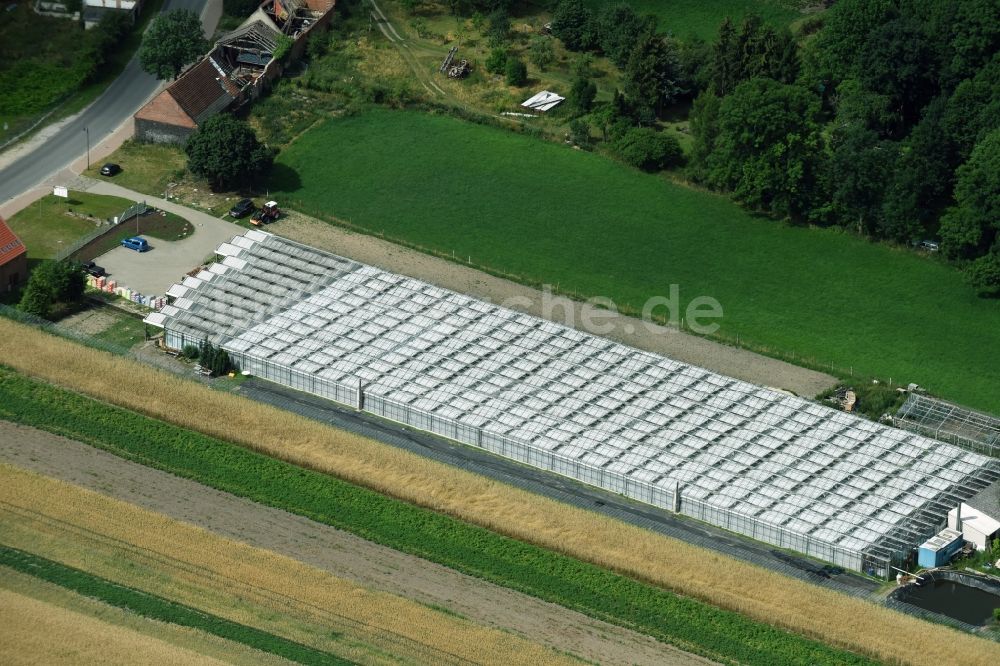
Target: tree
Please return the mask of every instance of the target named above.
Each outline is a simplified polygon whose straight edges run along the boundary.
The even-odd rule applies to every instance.
[[[584,4],[582,0],[560,0],[554,12],[552,24],[552,33],[563,42],[566,48],[572,51],[584,51],[592,49],[596,44],[596,39],[593,14]]]
[[[985,297],[995,297],[1000,296],[1000,253],[992,252],[973,261],[966,270],[966,277],[969,282],[976,290],[978,295]]]
[[[203,27],[197,14],[189,10],[172,10],[155,17],[143,37],[139,52],[140,64],[143,70],[161,79],[176,78],[185,66],[195,60],[208,49],[208,43],[203,36]]]
[[[886,180],[889,176],[896,152],[895,146],[890,142],[880,141],[877,135],[867,128],[859,125],[847,125],[836,130],[831,137],[831,153],[825,168],[826,181],[830,194],[830,209],[837,223],[850,228],[855,228],[858,234],[873,234],[878,229]]]
[[[594,100],[597,93],[597,88],[595,84],[587,78],[578,77],[574,80],[570,90],[567,101],[568,106],[574,111],[581,114],[587,113],[592,109]]]
[[[492,50],[485,63],[485,67],[488,72],[496,74],[500,74],[505,73],[508,59],[508,54],[506,50],[502,48],[496,48]]]
[[[505,79],[507,84],[520,87],[525,85],[527,81],[527,68],[523,61],[515,57],[508,57],[505,67]]]
[[[1000,130],[993,130],[977,145],[968,161],[958,169],[954,196],[956,203],[941,219],[942,248],[949,256],[959,258],[976,258],[983,255],[994,243],[1000,231]]]
[[[578,119],[574,119],[569,122],[570,135],[570,139],[573,144],[582,148],[588,148],[591,144],[590,128],[588,124],[582,120]]]
[[[530,61],[541,70],[545,70],[555,62],[555,54],[552,45],[551,40],[545,37],[538,37],[533,39],[528,49],[528,56]]]
[[[20,303],[20,308],[24,311],[40,317],[47,317],[56,304],[73,304],[82,301],[86,284],[86,280],[79,264],[66,260],[60,261],[46,261],[37,266],[31,273]]]
[[[255,133],[247,124],[227,114],[220,114],[205,121],[188,140],[185,149],[188,159],[188,167],[195,175],[206,178],[214,189],[245,189],[270,169],[274,155],[270,149],[259,142]]]
[[[818,173],[822,154],[821,129],[819,123],[819,98],[799,86],[782,84],[767,78],[757,78],[741,84],[728,96],[721,101],[718,112],[717,134],[711,154],[707,158],[706,180],[713,186],[732,190],[736,198],[751,208],[800,220],[816,205]]]
[[[897,0],[839,0],[826,14],[824,27],[810,46],[808,59],[809,79],[819,82],[826,88],[832,90],[843,80],[857,73],[860,46],[865,44],[872,31],[898,15]]]
[[[597,42],[603,52],[617,67],[622,68],[626,65],[633,47],[643,34],[655,31],[655,18],[648,16],[640,16],[628,3],[619,2],[603,5],[592,22]]]
[[[653,32],[647,32],[633,48],[624,72],[625,84],[625,94],[631,104],[638,109],[658,115],[668,105],[676,101],[681,92],[678,82],[680,74],[676,48],[673,42]]]
[[[689,118],[689,128],[694,140],[691,152],[688,173],[693,180],[703,183],[709,181],[709,173],[719,131],[719,115],[721,107],[721,98],[710,91],[705,91],[694,100]]]
[[[489,45],[494,48],[502,47],[509,40],[511,28],[510,18],[506,9],[501,8],[497,8],[489,15],[487,33]]]
[[[679,165],[683,154],[678,141],[672,136],[657,132],[649,128],[630,128],[621,136],[612,143],[611,148],[623,161],[632,166],[648,171],[657,171]]]
[[[800,67],[797,45],[794,38],[787,29],[779,31],[772,26],[765,24],[759,16],[751,14],[744,19],[738,32],[727,17],[720,28],[720,37],[714,48],[711,71],[715,93],[720,96],[726,96],[741,82],[757,77],[767,77],[785,83],[793,83],[797,78]]]

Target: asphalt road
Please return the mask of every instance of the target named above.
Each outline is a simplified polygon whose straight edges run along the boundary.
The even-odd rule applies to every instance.
[[[5,202],[40,184],[87,152],[87,133],[84,128],[89,128],[89,145],[94,146],[108,137],[140,108],[160,85],[158,80],[140,69],[136,55],[127,65],[121,74],[96,101],[32,151],[22,156],[0,171],[0,203]],[[201,15],[210,0],[166,0],[162,10],[189,9]]]
[[[573,480],[494,455],[486,451],[454,442],[355,410],[321,398],[253,377],[236,389],[240,395],[349,431],[564,502],[603,514],[699,546],[712,549],[783,574],[858,597],[873,599],[879,583],[858,574],[802,557],[709,525],[648,506]]]

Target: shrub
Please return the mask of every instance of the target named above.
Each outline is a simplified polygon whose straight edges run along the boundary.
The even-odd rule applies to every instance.
[[[219,376],[237,371],[238,369],[226,351],[213,345],[206,340],[201,345],[199,352],[200,365],[204,368],[209,370],[212,376]]]
[[[682,151],[678,142],[674,137],[660,133],[648,128],[631,128],[626,131],[617,139],[613,143],[611,147],[615,154],[629,165],[648,171],[655,171],[679,165],[682,160]]]
[[[192,360],[197,359],[200,353],[200,348],[196,345],[188,344],[183,347],[181,352],[181,356],[187,359]]]
[[[501,74],[505,72],[508,60],[508,55],[505,49],[501,48],[496,48],[492,50],[485,63],[485,67],[488,72],[495,74]]]
[[[555,60],[555,54],[552,45],[551,40],[544,37],[536,37],[531,43],[528,50],[529,54],[529,60],[540,69],[544,70],[551,66]]]
[[[515,57],[508,57],[505,69],[505,79],[507,84],[520,87],[525,85],[527,81],[527,67],[521,60]]]
[[[57,303],[72,304],[80,302],[83,298],[86,282],[84,275],[77,263],[65,260],[61,261],[45,261],[32,271],[20,303],[20,310],[41,317],[47,317]]]

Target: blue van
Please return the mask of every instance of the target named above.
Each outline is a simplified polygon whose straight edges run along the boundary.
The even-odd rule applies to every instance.
[[[149,247],[148,243],[144,238],[137,236],[127,238],[121,241],[121,245],[126,248],[132,249],[141,252],[148,251]]]

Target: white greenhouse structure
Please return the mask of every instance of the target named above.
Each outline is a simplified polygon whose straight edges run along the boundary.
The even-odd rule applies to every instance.
[[[875,423],[806,400],[724,376],[330,254],[253,229],[218,248],[222,260],[167,291],[173,302],[145,320],[165,330],[166,345],[175,349],[207,340],[227,350],[241,369],[259,377],[323,397],[748,536],[865,573],[885,577],[889,568],[944,525],[949,509],[1000,478],[1000,461],[909,432]]]

